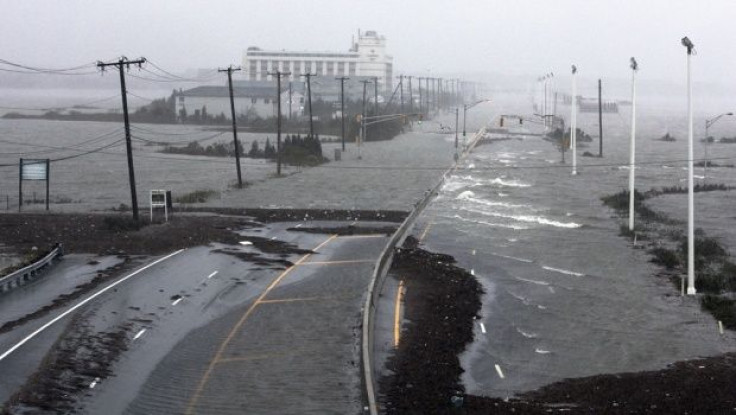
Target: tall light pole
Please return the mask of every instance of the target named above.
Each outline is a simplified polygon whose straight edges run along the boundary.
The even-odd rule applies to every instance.
[[[574,65],[572,65],[572,90],[571,113],[571,139],[570,141],[572,149],[572,175],[577,175],[576,141],[577,119],[577,111],[576,88],[576,79],[577,67]]]
[[[691,57],[693,52],[694,46],[687,36],[681,39],[681,44],[687,48],[687,90],[688,112],[688,280],[687,295],[695,295],[696,291],[694,283],[695,278],[694,273],[694,199],[693,176],[694,169],[693,162],[693,118],[692,95],[691,72]]]
[[[548,125],[547,115],[548,111],[547,100],[547,86],[548,80],[549,78],[547,74],[543,78],[543,100],[544,98],[543,105],[543,120],[545,128],[545,132],[547,131]]]
[[[636,74],[638,70],[638,64],[633,56],[630,60],[630,66],[632,70],[632,109],[630,147],[629,182],[629,230],[634,231],[634,218],[635,196],[635,155],[636,121]]]
[[[717,121],[724,116],[731,116],[733,115],[732,111],[727,113],[723,113],[711,119],[706,119],[705,124],[705,130],[704,153],[704,171],[703,169],[704,177],[704,183],[707,179],[708,152],[709,128]]]
[[[344,105],[345,101],[344,86],[345,81],[350,79],[349,77],[343,76],[341,77],[335,78],[340,81],[341,89],[341,115],[342,145],[342,151],[345,152],[345,115],[344,113],[345,109]]]
[[[455,116],[456,114],[455,131],[455,161],[457,161],[459,157],[458,154],[458,133],[459,113],[459,108],[456,107]]]

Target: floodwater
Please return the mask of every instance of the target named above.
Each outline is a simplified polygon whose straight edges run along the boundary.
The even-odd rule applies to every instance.
[[[682,297],[669,281],[654,276],[657,270],[643,249],[633,249],[631,241],[617,235],[622,221],[600,201],[600,197],[620,191],[628,186],[628,153],[630,108],[624,106],[621,115],[604,115],[604,158],[580,157],[583,150],[598,154],[597,114],[578,114],[578,126],[596,138],[578,149],[578,176],[571,175],[571,153],[566,154],[566,164],[560,164],[561,154],[548,142],[534,136],[522,136],[477,147],[447,181],[418,224],[417,233],[429,228],[424,244],[428,249],[453,255],[461,266],[473,272],[485,288],[481,318],[475,326],[475,340],[461,358],[464,369],[463,381],[468,393],[503,397],[534,389],[557,380],[598,374],[660,369],[675,361],[718,354],[736,349],[732,332],[721,337],[714,319],[700,310],[696,298]],[[642,112],[637,119],[637,189],[642,190],[664,186],[686,186],[686,112]],[[727,242],[734,239],[734,192],[715,192],[704,197],[696,193],[696,225]],[[494,114],[530,114],[530,102],[506,96],[494,102]],[[736,145],[715,143],[708,151],[721,164],[734,164]],[[708,171],[708,183],[736,184],[736,168],[713,168]],[[685,219],[686,198],[679,196],[652,203],[667,205],[669,215]],[[710,131],[717,137],[734,135],[736,123],[730,122]],[[529,122],[511,127],[515,132],[537,132],[540,128]],[[667,132],[678,138],[675,142],[658,141]],[[695,158],[703,157],[702,143],[696,142]],[[695,172],[702,183],[702,168]]]
[[[123,204],[131,206],[123,123],[103,122],[82,122],[35,120],[5,120],[0,120],[0,144],[3,149],[0,159],[0,209],[17,209],[18,197],[18,159],[62,159],[51,163],[50,174],[50,199],[54,211],[85,211],[93,209],[110,209]],[[213,191],[216,199],[231,190],[237,181],[235,158],[206,157],[159,153],[163,146],[153,142],[177,146],[184,146],[195,140],[203,146],[232,140],[232,133],[185,125],[166,125],[132,124],[131,129],[138,200],[141,207],[148,206],[149,191],[155,189],[172,190],[174,198],[196,190]],[[265,179],[275,171],[275,164],[259,159],[242,158],[243,181],[254,182]],[[24,201],[45,199],[45,183],[24,181]],[[267,137],[274,143],[275,134],[259,134],[240,133],[239,138],[247,150],[254,139],[264,144]],[[41,209],[39,204],[26,207],[30,209]],[[285,173],[294,169],[285,166]]]

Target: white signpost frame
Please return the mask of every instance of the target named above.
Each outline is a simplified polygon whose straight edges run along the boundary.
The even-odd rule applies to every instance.
[[[168,222],[168,207],[167,194],[166,190],[150,190],[150,217],[151,223],[153,220],[153,213],[154,207],[158,208],[163,207],[165,215],[165,221]]]

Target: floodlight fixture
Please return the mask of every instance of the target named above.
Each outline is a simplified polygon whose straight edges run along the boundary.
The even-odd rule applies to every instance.
[[[681,40],[682,45],[686,47],[688,51],[688,54],[692,54],[693,48],[694,50],[694,45],[688,37],[686,36],[687,37],[683,37]]]
[[[637,71],[638,69],[638,64],[635,58],[633,57],[631,57],[630,60],[630,66],[633,71]]]

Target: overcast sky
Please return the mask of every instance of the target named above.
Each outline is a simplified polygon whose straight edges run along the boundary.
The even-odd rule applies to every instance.
[[[317,0],[284,1],[280,0],[123,0],[1,0],[0,19],[0,59],[46,67],[65,67],[125,55],[132,59],[143,55],[165,69],[179,72],[189,68],[210,68],[241,63],[243,51],[251,44],[270,49],[315,50],[347,50],[357,29],[374,30],[386,36],[389,51],[394,57],[395,73],[451,73],[489,71],[513,74],[540,75],[550,71],[566,73],[574,62],[583,74],[595,77],[628,77],[628,57],[636,56],[641,66],[640,77],[646,79],[680,80],[684,76],[685,50],[679,39],[686,34],[696,44],[695,79],[734,86],[736,67],[736,0],[493,0],[400,0],[345,1]]]

